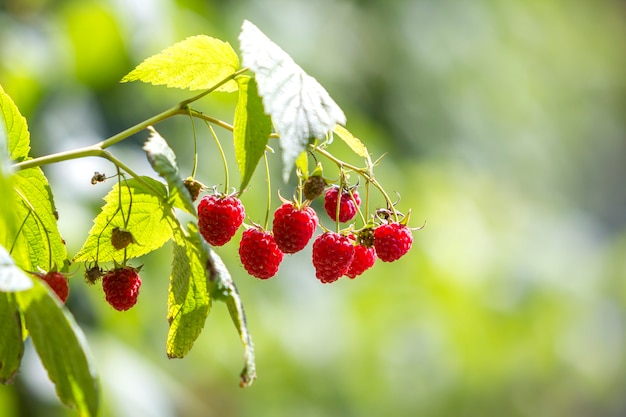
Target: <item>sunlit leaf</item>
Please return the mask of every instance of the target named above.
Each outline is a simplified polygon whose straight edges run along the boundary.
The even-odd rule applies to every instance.
[[[340,125],[336,125],[332,131],[338,136],[358,155],[364,158],[369,158],[369,155],[367,149],[363,143],[356,137],[344,127]]]
[[[13,101],[4,91],[0,85],[0,113],[8,139],[9,159],[19,162],[22,161],[28,157],[30,150],[30,136],[26,120],[21,114]]]
[[[191,214],[195,214],[195,209],[190,195],[181,178],[174,151],[169,146],[165,139],[153,128],[149,126],[150,135],[143,148],[154,170],[163,178],[167,181],[169,194],[169,199],[175,207],[180,208]]]
[[[239,96],[235,112],[234,121],[234,142],[235,154],[242,180],[239,189],[242,190],[247,186],[257,165],[265,150],[271,131],[271,119],[264,112],[264,108],[258,93],[256,83],[254,79],[246,76],[242,76],[237,79],[239,86]]]
[[[6,384],[11,382],[18,371],[23,353],[23,346],[21,318],[14,297],[10,294],[0,292],[0,323],[3,323],[0,327],[0,383]]]
[[[336,123],[345,124],[346,119],[344,113],[321,85],[294,62],[292,58],[258,29],[253,23],[244,20],[239,38],[243,64],[255,73],[259,93],[263,99],[265,110],[272,118],[275,127],[280,136],[280,142],[283,153],[283,180],[287,180],[296,159],[313,138],[323,139],[334,127]]]
[[[77,410],[80,416],[95,416],[97,412],[99,399],[99,385],[84,335],[72,316],[60,303],[58,299],[52,296],[42,284],[35,280],[33,288],[27,291],[16,293],[16,298],[36,350],[47,372],[50,379],[55,385],[57,394],[63,403]]]
[[[15,265],[14,261],[8,251],[0,244],[0,292],[8,292],[23,291],[32,287],[32,279],[25,274],[20,268]]]
[[[204,35],[190,37],[167,48],[157,54],[146,59],[120,81],[125,82],[138,80],[156,85],[165,85],[169,87],[192,90],[209,89],[239,69],[239,58],[229,43]],[[216,91],[231,92],[237,90],[237,84],[233,79],[218,87]]]
[[[167,355],[171,358],[182,358],[187,354],[202,330],[211,308],[211,300],[208,289],[207,253],[209,249],[203,238],[199,234],[196,226],[190,223],[188,238],[179,231],[175,233],[174,242],[174,255],[168,295],[168,321],[170,325],[166,343]]]
[[[295,162],[295,164],[296,168],[306,176],[308,175],[308,158],[307,151],[303,151],[298,157]]]
[[[163,184],[149,177],[141,177],[123,181],[115,185],[105,198],[105,203],[102,210],[94,220],[94,224],[85,243],[74,259],[75,262],[81,262],[98,260],[100,262],[122,262],[125,250],[127,259],[139,257],[159,248],[172,237],[172,228],[170,223],[172,214],[171,207],[163,203],[167,198],[167,190]],[[111,243],[112,230],[116,227],[130,231],[135,241],[122,250],[115,249]]]
[[[254,347],[251,335],[248,329],[244,308],[236,286],[225,264],[216,252],[209,248],[209,278],[211,283],[210,294],[215,299],[225,302],[227,306],[232,320],[240,336],[244,349],[244,367],[240,375],[240,386],[245,387],[250,386],[256,378],[256,371]]]

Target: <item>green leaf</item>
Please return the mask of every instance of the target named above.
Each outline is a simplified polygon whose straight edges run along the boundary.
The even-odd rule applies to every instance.
[[[150,135],[143,148],[153,169],[163,178],[165,179],[168,185],[169,199],[173,206],[184,210],[191,214],[195,215],[196,211],[189,192],[185,186],[181,178],[174,151],[169,146],[165,139],[152,127],[148,127]]]
[[[227,306],[232,320],[240,336],[244,349],[244,367],[240,375],[240,386],[245,387],[250,386],[256,378],[256,371],[254,347],[251,335],[248,329],[244,308],[236,286],[227,268],[222,260],[216,252],[209,248],[209,278],[211,283],[210,292],[211,296],[215,299],[225,302]]]
[[[209,89],[229,76],[239,69],[239,58],[229,43],[204,35],[190,37],[167,48],[155,55],[148,58],[123,78],[120,82],[126,82],[138,80],[156,85],[164,85],[168,87],[192,90]],[[217,88],[217,91],[232,92],[237,89],[237,84],[233,79]]]
[[[243,24],[239,38],[244,66],[254,71],[259,93],[263,99],[265,111],[270,114],[280,138],[283,161],[283,180],[287,181],[296,159],[306,147],[312,138],[323,139],[332,131],[336,123],[345,124],[346,119],[344,113],[320,84],[293,61],[291,57],[250,22],[246,20]]]
[[[239,95],[234,117],[234,142],[235,154],[242,180],[239,189],[243,190],[248,184],[260,159],[263,155],[272,129],[270,117],[265,114],[262,102],[257,90],[256,82],[253,78],[246,76],[242,76],[237,78],[239,86]]]
[[[30,150],[30,137],[26,120],[21,114],[13,101],[0,86],[0,112],[4,126],[8,135],[8,141],[9,159],[20,162],[28,158]]]
[[[23,291],[29,289],[33,286],[32,279],[24,273],[21,269],[17,267],[13,259],[7,250],[0,244],[0,292],[12,292]]]
[[[75,257],[74,262],[96,261],[103,262],[122,262],[125,250],[127,259],[139,257],[159,248],[172,237],[171,223],[173,215],[170,206],[164,203],[167,197],[167,190],[163,184],[149,177],[141,177],[122,181],[114,186],[104,199],[106,203],[99,214],[94,220],[94,224],[84,245]],[[132,243],[124,249],[116,250],[111,243],[112,230],[116,227],[129,230],[132,234],[136,243]]]
[[[75,409],[79,416],[96,416],[99,402],[99,384],[95,373],[92,359],[88,350],[84,335],[72,316],[49,292],[42,284],[35,280],[33,289],[15,294],[16,298],[35,348],[51,380],[55,385],[57,394],[63,403]]]
[[[18,257],[18,253],[13,252],[14,257],[21,267],[34,271],[39,267],[49,271],[54,266],[63,267],[67,259],[66,247],[58,229],[56,214],[56,209],[49,183],[39,167],[20,171],[13,177],[16,196],[15,212],[18,219],[22,224],[22,229],[15,247],[19,254],[25,251],[28,255],[28,264],[23,264],[22,257]]]
[[[211,300],[208,289],[207,254],[209,250],[208,246],[199,234],[196,225],[189,223],[189,236],[184,236],[181,231],[175,233],[174,244],[174,255],[168,297],[168,321],[170,325],[166,345],[168,358],[182,358],[187,354],[202,330],[211,308]]]
[[[369,156],[367,149],[363,143],[356,137],[344,127],[340,125],[335,125],[333,132],[339,136],[357,155],[367,159]]]
[[[0,326],[0,383],[5,384],[11,383],[19,368],[23,352],[23,345],[21,317],[18,310],[17,305],[12,295],[7,293],[0,293],[0,322],[3,326]]]
[[[307,151],[303,151],[296,160],[295,163],[296,168],[306,177],[308,176],[308,158]]]

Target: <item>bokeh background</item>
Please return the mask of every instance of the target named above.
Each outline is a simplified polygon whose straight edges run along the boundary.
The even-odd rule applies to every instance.
[[[238,283],[255,343],[259,378],[249,390],[237,387],[243,351],[224,305],[216,304],[198,341],[186,359],[169,361],[165,356],[167,272],[172,252],[168,246],[144,258],[143,286],[138,306],[122,314],[105,304],[101,289],[83,284],[81,265],[74,265],[69,306],[86,332],[102,380],[102,417],[237,416],[622,416],[626,414],[626,185],[626,2],[617,1],[526,0],[522,1],[332,0],[207,1],[195,0],[0,0],[0,83],[29,120],[34,156],[92,144],[173,105],[190,94],[142,84],[118,84],[119,79],[145,58],[190,35],[205,34],[227,40],[238,50],[237,36],[243,19],[250,19],[324,85],[348,115],[348,128],[364,141],[374,157],[388,153],[376,174],[382,185],[401,194],[400,209],[411,208],[414,227],[426,222],[408,256],[393,264],[379,264],[363,276],[329,285],[318,284],[309,261],[310,249],[286,259],[278,277],[263,283],[246,275],[237,258],[235,241],[219,250]],[[79,249],[111,184],[90,185],[92,172],[114,173],[105,161],[89,159],[46,166],[60,214],[60,226],[71,255]],[[35,354],[29,346],[16,384],[0,387],[0,416],[70,416],[74,413],[60,406]],[[156,126],[176,150],[183,173],[190,173],[193,150],[190,120],[181,117]],[[221,164],[207,129],[197,123],[200,146],[199,179],[208,184],[224,183]],[[140,134],[111,149],[141,173],[153,175],[140,148],[147,135]],[[258,172],[243,200],[253,221],[263,221],[265,202],[263,173]],[[236,95],[215,94],[198,103],[202,111],[231,122]],[[293,184],[279,184],[278,174],[274,182],[285,196],[293,193]],[[353,157],[340,143],[330,150],[348,159]],[[231,157],[230,133],[217,129]],[[278,154],[270,162],[280,171]],[[239,178],[231,162],[233,183]]]

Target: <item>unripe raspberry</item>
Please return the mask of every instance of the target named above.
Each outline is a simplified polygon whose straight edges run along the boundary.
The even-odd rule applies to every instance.
[[[136,304],[141,284],[141,280],[136,269],[129,267],[121,267],[109,271],[102,277],[102,284],[106,300],[112,307],[119,311],[124,311],[129,309]]]
[[[267,279],[273,277],[277,272],[283,258],[283,254],[274,240],[272,234],[256,228],[251,228],[243,232],[239,250],[240,259],[244,267],[249,274],[260,279]]]
[[[207,195],[202,198],[198,206],[198,224],[200,232],[209,244],[216,246],[221,246],[227,243],[234,235],[243,222],[245,215],[245,210],[240,200],[234,196],[229,196]]]
[[[351,197],[349,192],[345,190],[341,192],[341,197],[339,205],[339,222],[347,222],[353,219],[356,214],[361,201],[358,193],[356,190],[352,191],[353,200]],[[339,187],[334,186],[328,189],[325,195],[325,199],[324,208],[329,217],[335,221],[337,218],[337,205],[339,197]]]
[[[203,184],[191,177],[187,177],[183,182],[184,185],[187,189],[190,194],[192,201],[196,201],[203,187],[204,187]]]
[[[302,190],[305,198],[310,201],[314,200],[316,198],[322,194],[327,184],[325,179],[320,175],[313,175],[308,178],[304,181]]]
[[[318,219],[314,210],[309,205],[300,209],[296,208],[292,202],[287,202],[282,205],[274,212],[273,227],[274,238],[278,246],[283,253],[291,254],[302,250],[307,244],[311,238],[318,224]]]
[[[55,271],[51,271],[44,274],[37,274],[56,294],[60,300],[64,303],[67,299],[69,294],[69,290],[68,281],[64,274]]]
[[[378,257],[384,262],[392,262],[398,259],[407,253],[411,247],[413,241],[413,237],[410,229],[404,225],[396,222],[386,224],[382,224],[374,230],[374,245]]]
[[[116,250],[120,250],[126,247],[131,243],[135,243],[134,237],[130,231],[118,227],[112,228],[111,243]]]
[[[346,237],[333,232],[325,232],[317,237],[313,243],[312,254],[312,261],[316,271],[316,277],[323,283],[329,283],[333,282],[346,273],[354,257],[354,246],[350,240]]]

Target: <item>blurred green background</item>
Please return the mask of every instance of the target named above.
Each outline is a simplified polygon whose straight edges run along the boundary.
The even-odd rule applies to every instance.
[[[198,341],[185,360],[165,358],[167,272],[172,251],[168,246],[145,258],[142,293],[135,309],[121,314],[104,303],[101,288],[84,285],[81,266],[75,265],[68,304],[85,330],[102,380],[102,417],[231,416],[622,416],[626,414],[626,284],[626,2],[620,1],[527,0],[523,1],[329,0],[211,1],[189,0],[0,0],[0,83],[29,120],[35,156],[95,143],[188,97],[188,93],[136,83],[119,85],[118,80],[143,59],[190,35],[205,34],[227,40],[238,50],[237,36],[243,19],[251,20],[327,88],[348,116],[348,128],[364,141],[375,158],[388,152],[376,174],[383,186],[401,194],[400,210],[411,208],[414,227],[427,220],[408,256],[393,264],[381,264],[354,281],[343,279],[332,285],[319,285],[310,264],[310,249],[285,259],[278,277],[263,283],[246,275],[237,258],[235,241],[219,250],[233,273],[245,303],[257,353],[258,379],[250,389],[238,388],[238,374],[243,364],[241,345],[223,304],[216,304]],[[81,246],[110,184],[90,185],[92,172],[114,173],[106,162],[89,159],[46,166],[60,214],[60,227],[72,256]],[[0,416],[69,416],[74,414],[60,406],[31,346],[14,385],[0,387]],[[175,149],[185,176],[191,171],[192,135],[188,119],[180,118],[157,126]],[[201,180],[208,184],[223,183],[221,164],[207,130],[199,124]],[[141,173],[153,175],[140,148],[148,134],[140,134],[112,150]],[[264,220],[264,178],[259,171],[243,200],[253,221]],[[217,93],[198,104],[207,113],[231,122],[236,97]],[[330,149],[350,159],[350,154],[339,144]],[[280,185],[283,195],[291,195],[294,185]],[[224,144],[230,134],[217,129]],[[271,160],[279,174],[278,155]]]

